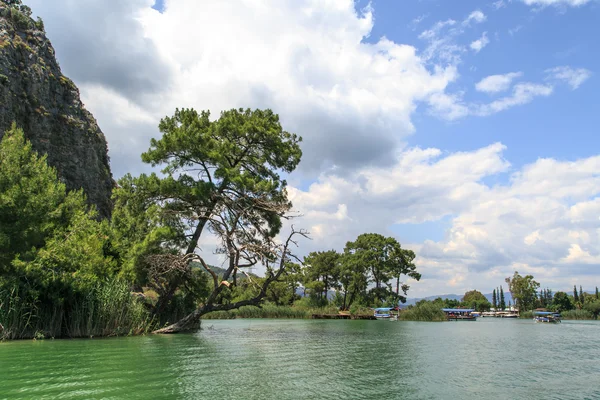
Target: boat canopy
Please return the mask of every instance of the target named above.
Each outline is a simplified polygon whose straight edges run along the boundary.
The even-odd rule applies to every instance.
[[[471,312],[476,311],[473,309],[465,309],[447,308],[443,308],[442,311],[445,312]]]
[[[390,311],[394,308],[387,307],[383,307],[381,308],[376,308],[373,310],[378,311]]]
[[[534,314],[537,315],[551,315],[558,314],[554,312],[540,311],[534,311]]]

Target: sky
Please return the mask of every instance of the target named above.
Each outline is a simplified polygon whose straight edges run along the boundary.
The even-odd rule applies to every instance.
[[[301,216],[293,223],[311,232],[312,240],[302,242],[297,254],[330,249],[342,250],[345,243],[368,231],[396,237],[405,248],[414,249],[421,282],[411,282],[410,297],[480,290],[487,294],[515,272],[532,275],[546,288],[569,291],[576,284],[590,290],[600,283],[600,99],[600,55],[597,40],[600,35],[600,0],[425,0],[415,1],[371,0],[157,0],[25,0],[44,21],[62,69],[79,86],[83,102],[95,116],[108,141],[113,176],[152,171],[139,160],[151,137],[158,137],[158,121],[181,107],[210,110],[215,118],[221,110],[240,107],[270,108],[280,115],[284,129],[303,136],[303,160],[288,178],[290,197]]]

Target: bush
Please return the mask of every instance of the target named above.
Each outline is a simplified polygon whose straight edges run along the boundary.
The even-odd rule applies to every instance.
[[[0,321],[4,328],[0,333],[0,340],[53,337],[80,337],[132,335],[146,333],[154,327],[153,320],[141,301],[130,293],[129,286],[126,282],[115,280],[107,280],[81,291],[71,293],[68,299],[55,299],[51,302],[45,301],[39,293],[16,282],[1,282],[0,287]]]
[[[561,313],[562,319],[571,320],[590,320],[595,319],[593,315],[590,311],[586,310],[578,309],[574,309],[576,310],[570,310],[562,312]]]
[[[432,302],[422,302],[417,305],[401,311],[399,315],[399,320],[422,321],[446,321],[447,319],[444,313],[439,306],[439,305]]]

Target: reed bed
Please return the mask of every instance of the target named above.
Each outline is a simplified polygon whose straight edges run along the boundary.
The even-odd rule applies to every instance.
[[[17,285],[0,285],[0,340],[23,339],[34,339],[68,337],[120,336],[142,334],[151,330],[154,326],[154,321],[141,301],[131,295],[128,283],[116,280],[110,280],[95,285],[87,289],[73,294],[67,299],[48,301],[42,301],[34,291],[26,291]]]
[[[594,320],[594,316],[590,311],[581,309],[577,309],[575,310],[571,310],[565,311],[560,313],[562,318],[562,319],[569,320]]]
[[[279,306],[271,304],[266,304],[261,307],[251,306],[244,306],[237,310],[223,311],[217,311],[206,314],[201,318],[206,319],[224,319],[247,318],[300,319],[308,319],[314,314],[338,314],[338,308],[333,306],[318,308],[311,308],[291,306]]]
[[[438,304],[428,303],[424,303],[401,311],[399,315],[399,320],[412,321],[446,321],[447,319],[444,313],[440,308]]]

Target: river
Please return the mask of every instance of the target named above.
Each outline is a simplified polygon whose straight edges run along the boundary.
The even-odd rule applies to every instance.
[[[21,341],[0,343],[0,398],[5,399],[175,399],[426,399],[600,399],[600,322],[566,321],[559,325],[537,324],[530,320],[503,320],[488,318],[472,322],[423,323],[416,322],[320,320],[209,320],[203,322],[203,330],[196,334],[100,339]]]

